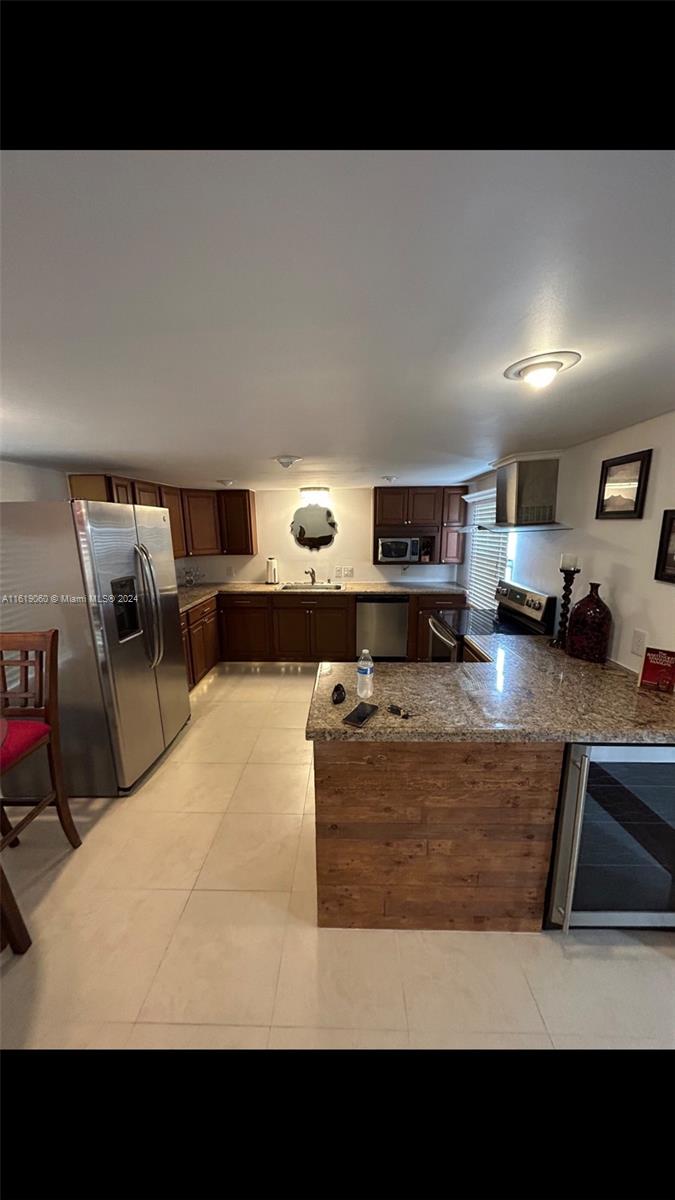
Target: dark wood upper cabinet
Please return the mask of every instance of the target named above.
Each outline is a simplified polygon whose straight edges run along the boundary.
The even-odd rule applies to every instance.
[[[440,562],[444,564],[461,564],[464,560],[464,555],[465,535],[451,526],[442,528],[441,537]]]
[[[407,524],[408,506],[408,488],[403,488],[389,487],[385,488],[375,488],[375,526],[401,526]]]
[[[389,487],[375,489],[375,526],[397,528],[408,525],[412,528],[438,527],[442,524],[443,502],[443,487],[420,487],[400,488]]]
[[[160,505],[168,509],[170,522],[174,559],[186,557],[187,551],[181,494],[180,488],[160,485]]]
[[[133,480],[133,487],[134,503],[139,505],[154,506],[161,506],[160,493],[160,485],[155,483],[136,480]]]
[[[133,481],[128,478],[114,476],[110,476],[110,500],[117,503],[134,504],[134,498]]]
[[[408,489],[408,500],[407,523],[413,527],[426,526],[440,526],[442,520],[443,502],[443,489],[439,487],[423,487],[412,487]]]
[[[111,497],[109,477],[103,474],[70,474],[68,477],[70,498],[75,499],[109,501]]]
[[[236,489],[217,492],[222,552],[229,555],[246,555],[251,556],[257,554],[257,535],[255,501],[255,493],[246,489]]]
[[[466,504],[464,500],[464,496],[468,489],[464,486],[458,486],[456,487],[447,487],[443,489],[443,513],[442,520],[444,526],[462,524],[466,524]]]
[[[205,490],[193,490],[183,489],[182,495],[187,551],[188,555],[215,555],[222,553],[218,514],[217,492]]]

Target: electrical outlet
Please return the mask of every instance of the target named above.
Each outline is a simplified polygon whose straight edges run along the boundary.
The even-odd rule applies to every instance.
[[[353,566],[347,566],[342,568],[342,572],[343,578],[353,578],[354,574],[354,570]]]
[[[631,652],[636,655],[641,657],[644,656],[646,647],[647,635],[646,631],[634,629],[633,634],[631,648]]]
[[[343,568],[340,566],[336,566],[334,571],[334,575],[335,579],[341,579],[343,576]]]

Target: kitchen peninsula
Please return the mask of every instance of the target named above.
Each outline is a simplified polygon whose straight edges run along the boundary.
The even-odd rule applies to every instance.
[[[544,637],[507,638],[497,634],[466,639],[488,661],[441,665],[420,663],[377,664],[373,700],[379,710],[361,731],[343,725],[342,718],[356,703],[353,663],[321,663],[305,732],[314,745],[319,926],[536,931],[542,928],[565,744],[573,742],[675,744],[675,698],[637,692],[635,675],[614,663],[601,666],[573,659],[549,647]],[[330,698],[337,681],[348,689],[345,704],[335,707]],[[411,712],[407,721],[386,711],[391,703]]]

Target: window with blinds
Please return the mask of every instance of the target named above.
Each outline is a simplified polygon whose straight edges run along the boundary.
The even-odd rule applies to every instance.
[[[498,580],[506,576],[508,532],[493,532],[477,529],[470,534],[469,574],[467,590],[469,601],[475,607],[490,609],[496,608],[495,590]],[[494,497],[472,503],[473,525],[492,524],[496,521],[496,498]]]

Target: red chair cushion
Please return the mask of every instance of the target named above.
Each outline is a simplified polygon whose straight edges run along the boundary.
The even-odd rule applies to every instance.
[[[8,718],[6,735],[0,746],[0,772],[6,771],[20,758],[47,735],[51,733],[50,725],[41,721],[16,718]]]

